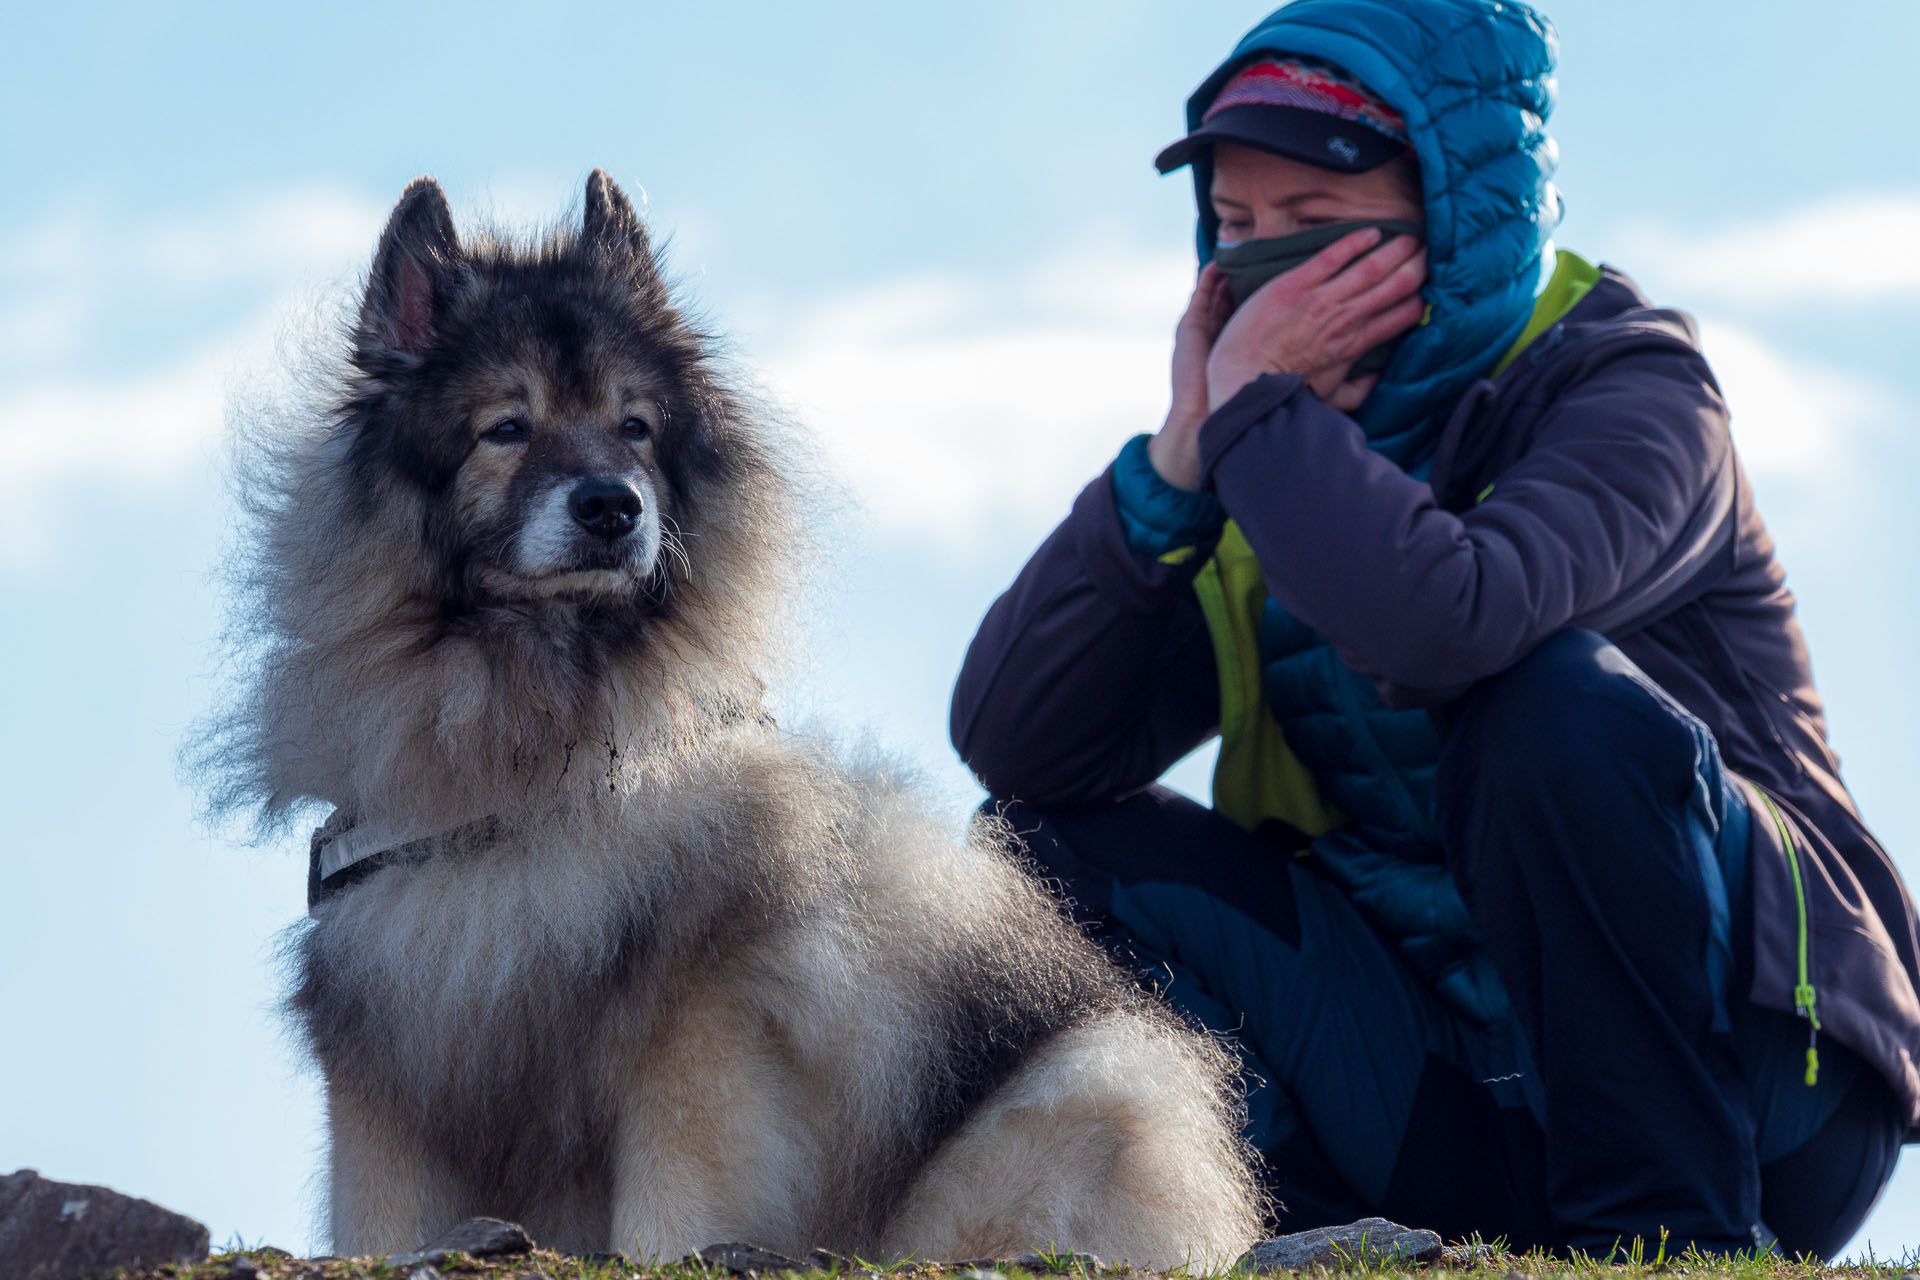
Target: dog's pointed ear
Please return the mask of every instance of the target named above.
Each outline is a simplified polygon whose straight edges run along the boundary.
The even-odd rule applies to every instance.
[[[396,351],[415,356],[422,354],[432,340],[436,308],[444,302],[448,281],[460,250],[445,193],[433,178],[421,177],[408,185],[392,213],[378,245],[360,315],[358,340],[361,351]]]
[[[603,169],[595,168],[587,179],[583,223],[583,243],[615,259],[627,261],[643,286],[658,286],[660,282],[657,267],[645,229],[628,197]]]

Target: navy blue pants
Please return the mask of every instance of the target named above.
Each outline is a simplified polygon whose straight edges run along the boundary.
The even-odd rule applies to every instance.
[[[1788,1252],[1832,1256],[1858,1228],[1893,1170],[1902,1130],[1893,1091],[1856,1057],[1827,1040],[1817,1087],[1802,1081],[1806,1024],[1745,1001],[1752,952],[1743,798],[1725,775],[1710,733],[1597,634],[1569,630],[1449,709],[1438,786],[1445,855],[1512,1003],[1513,1018],[1481,1026],[1440,1001],[1346,897],[1284,833],[1252,835],[1175,793],[1158,787],[1104,808],[1069,812],[996,804],[1096,938],[1194,1019],[1234,1038],[1249,1074],[1248,1135],[1265,1156],[1284,1231],[1379,1214],[1460,1236],[1604,1253],[1620,1242],[1670,1235],[1669,1248],[1751,1249],[1771,1231]]]

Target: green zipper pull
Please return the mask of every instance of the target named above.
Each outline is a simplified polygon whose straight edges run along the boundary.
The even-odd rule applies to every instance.
[[[1816,993],[1812,985],[1804,983],[1795,987],[1794,994],[1797,1013],[1809,1020],[1809,1043],[1806,1053],[1805,1083],[1809,1088],[1817,1085],[1819,1066],[1817,1039],[1820,1024],[1815,1007]]]
[[[1797,912],[1797,983],[1793,991],[1797,1015],[1807,1018],[1809,1025],[1809,1042],[1806,1058],[1805,1084],[1810,1088],[1817,1084],[1819,1067],[1817,1047],[1817,1037],[1821,1026],[1816,1008],[1817,995],[1810,976],[1809,944],[1810,932],[1804,879],[1797,846],[1789,826],[1769,795],[1755,788],[1771,815],[1784,845],[1793,879]]]

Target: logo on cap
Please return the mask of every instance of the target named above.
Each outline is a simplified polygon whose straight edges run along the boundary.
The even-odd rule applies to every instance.
[[[1327,139],[1326,148],[1336,157],[1349,165],[1357,163],[1360,158],[1360,151],[1354,142],[1344,136],[1334,136]]]

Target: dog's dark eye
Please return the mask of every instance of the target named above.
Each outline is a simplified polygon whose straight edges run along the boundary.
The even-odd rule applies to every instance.
[[[486,437],[497,440],[510,441],[525,440],[530,434],[528,427],[518,419],[507,419],[496,424],[486,432]]]
[[[638,440],[647,438],[651,433],[651,426],[645,419],[637,417],[629,417],[622,424],[621,428],[622,434],[632,439]]]

